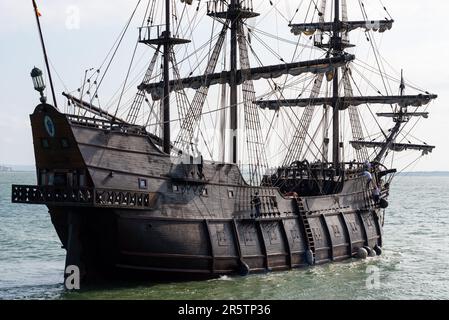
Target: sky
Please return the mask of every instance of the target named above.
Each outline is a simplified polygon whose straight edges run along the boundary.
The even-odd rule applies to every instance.
[[[446,38],[449,30],[447,15],[449,11],[449,0],[381,0],[395,20],[394,28],[383,36],[382,45],[382,53],[392,65],[405,69],[407,78],[426,90],[439,95],[439,99],[430,106],[430,119],[420,122],[414,133],[419,138],[437,147],[432,154],[424,158],[412,168],[416,171],[449,171],[449,101],[449,44]],[[38,93],[33,90],[29,73],[34,66],[44,67],[41,49],[36,27],[31,1],[26,0],[1,0],[0,5],[0,71],[0,164],[21,165],[33,165],[34,157],[29,117],[38,101]],[[87,68],[98,66],[103,60],[129,16],[136,2],[135,0],[37,0],[42,15],[41,21],[49,55],[57,74],[52,72],[59,102],[64,101],[60,95],[61,91],[77,89]],[[112,85],[106,84],[101,94],[108,95],[114,90]],[[129,57],[125,57],[117,63],[123,67],[122,74],[126,69]],[[270,1],[254,0],[255,5],[261,6]],[[287,6],[293,8],[300,1],[288,1]],[[379,0],[365,0],[365,2],[379,2]],[[349,5],[354,1],[348,0]]]

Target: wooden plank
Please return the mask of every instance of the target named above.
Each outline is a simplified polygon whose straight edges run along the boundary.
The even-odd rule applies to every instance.
[[[118,264],[114,265],[118,268],[125,269],[139,270],[146,271],[162,272],[173,273],[177,273],[181,274],[185,273],[202,274],[209,274],[209,271],[207,271],[203,269],[177,269],[154,267],[147,267],[130,265],[122,264]]]
[[[191,259],[195,259],[210,260],[214,259],[210,256],[208,255],[194,255],[182,254],[162,253],[140,252],[120,251],[120,254],[130,256],[149,257],[156,258],[160,258]]]
[[[344,223],[343,224],[343,228],[345,232],[347,237],[346,237],[349,243],[348,247],[349,255],[352,256],[353,249],[353,245],[351,235],[346,217],[344,213],[342,212],[340,212],[340,216],[341,216]]]
[[[241,248],[241,244],[239,235],[237,227],[237,224],[235,219],[232,219],[232,228],[234,235],[234,239],[233,239],[236,246],[236,248],[239,258],[240,262],[243,262],[243,258]]]
[[[292,261],[292,251],[291,244],[288,237],[285,226],[285,221],[283,220],[282,219],[280,224],[281,226],[281,231],[285,242],[287,246],[288,253],[289,259],[289,264],[291,270],[293,268]]]
[[[367,230],[364,219],[363,220],[362,214],[363,214],[361,210],[358,210],[356,215],[359,219],[361,223],[362,229],[362,235],[364,239],[364,245],[368,246],[369,245],[369,241],[368,237]]]
[[[215,273],[215,254],[214,250],[213,239],[211,233],[210,227],[207,219],[204,219],[204,224],[207,232],[206,233],[208,237],[210,250],[211,255],[212,259],[211,266],[211,272],[214,273]]]
[[[324,214],[320,216],[320,220],[321,220],[324,227],[324,231],[328,239],[328,244],[330,251],[330,260],[334,260],[334,252],[333,241],[330,232],[329,226],[327,222],[326,216]]]
[[[379,246],[382,247],[383,245],[383,240],[382,227],[380,223],[380,218],[376,211],[374,219],[376,224],[376,230],[379,237]]]
[[[264,254],[265,258],[265,268],[268,270],[270,270],[268,252],[266,246],[264,233],[262,227],[260,220],[259,219],[256,223],[256,226],[259,234],[262,241],[258,241],[261,242],[261,248]]]

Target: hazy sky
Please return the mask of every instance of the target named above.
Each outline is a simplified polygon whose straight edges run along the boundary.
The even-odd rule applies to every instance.
[[[382,54],[393,65],[406,70],[407,77],[420,86],[439,95],[439,99],[431,107],[429,120],[421,121],[414,135],[437,147],[434,153],[420,161],[414,170],[449,170],[449,144],[447,140],[449,133],[449,48],[447,15],[449,11],[449,0],[383,0],[396,22],[392,30],[385,34],[382,46]],[[0,164],[9,164],[26,165],[34,163],[34,157],[29,120],[29,116],[37,102],[38,95],[33,89],[29,74],[34,65],[44,68],[43,61],[30,0],[1,0],[0,5],[0,64]],[[53,64],[64,82],[60,82],[58,75],[53,74],[59,102],[65,101],[59,96],[65,85],[72,90],[78,87],[86,68],[97,66],[102,60],[124,24],[136,2],[135,0],[44,0],[38,1],[49,54]],[[79,21],[69,19],[79,9]],[[254,4],[268,4],[268,0],[253,0]],[[377,2],[380,0],[365,0],[365,2]],[[295,7],[296,1],[291,1],[291,7]]]

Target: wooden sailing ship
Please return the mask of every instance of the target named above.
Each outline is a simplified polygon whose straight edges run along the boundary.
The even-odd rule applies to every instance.
[[[43,94],[42,74],[36,68],[32,74],[36,89],[42,93],[41,101],[31,116],[38,184],[34,186],[13,185],[12,201],[16,203],[43,204],[48,207],[52,222],[67,254],[66,265],[78,265],[85,279],[116,274],[191,278],[289,269],[381,253],[383,219],[391,182],[396,170],[383,164],[389,153],[407,150],[432,151],[434,146],[401,142],[400,136],[405,125],[413,119],[429,115],[418,110],[437,97],[426,92],[405,96],[405,81],[401,79],[399,94],[354,95],[351,69],[356,56],[346,52],[354,46],[349,42],[349,32],[361,28],[367,37],[391,29],[393,19],[349,21],[346,0],[321,1],[320,6],[312,6],[314,21],[290,25],[292,33],[310,42],[323,56],[314,60],[297,59],[291,62],[251,67],[248,53],[253,51],[250,39],[255,30],[247,22],[258,16],[249,0],[240,0],[199,2],[166,0],[164,25],[153,24],[153,1],[148,1],[149,17],[139,31],[139,42],[153,49],[154,55],[124,118],[93,103],[98,96],[97,81],[86,81],[77,95],[65,93],[73,112],[61,112],[56,103],[48,104]],[[202,75],[182,77],[175,48],[190,43],[177,35],[170,10],[176,5],[201,13],[200,6],[206,6],[207,14],[221,29],[210,41],[210,52]],[[201,132],[200,123],[206,112],[204,107],[209,88],[222,85],[222,104],[214,110],[228,119],[219,123],[218,160],[194,152]],[[283,160],[275,166],[269,163],[260,113],[275,115],[284,111],[294,115]],[[309,80],[309,97],[286,98],[277,84],[268,96],[256,97],[253,81],[259,80],[294,79],[306,76]],[[391,106],[391,112],[376,114],[393,120],[393,128],[384,130],[377,140],[364,135],[360,109],[375,104]],[[342,117],[347,114],[353,137],[348,141],[341,140]],[[138,124],[143,107],[155,107],[148,113],[155,129],[153,133],[148,123]],[[323,112],[322,120],[314,134],[311,126],[318,109]],[[222,71],[217,71],[219,59],[229,59]],[[173,120],[173,98],[178,106],[178,119]],[[177,138],[172,140],[174,122],[179,123]],[[155,76],[157,60],[161,58],[161,73]],[[351,151],[355,155],[345,162],[344,155]],[[325,21],[330,6],[332,20]],[[230,50],[223,49],[228,41]],[[310,156],[313,148],[318,152]]]

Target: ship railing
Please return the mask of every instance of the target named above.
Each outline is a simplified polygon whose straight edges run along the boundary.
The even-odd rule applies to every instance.
[[[127,208],[142,209],[149,209],[153,208],[157,199],[157,194],[132,191],[107,189],[87,188],[73,188],[50,186],[16,185],[12,185],[12,202],[26,204],[39,204],[59,206],[70,206],[79,207],[83,206],[92,207]]]
[[[149,26],[139,27],[139,42],[145,42],[151,40],[162,38],[166,29],[166,25],[151,25],[153,26]]]
[[[207,14],[211,14],[224,13],[228,11],[229,7],[229,2],[224,1],[220,0],[211,0],[207,1]],[[253,11],[253,0],[240,0],[239,5],[238,3],[238,8],[244,11],[254,12]]]
[[[160,24],[162,25],[152,25],[141,27],[138,28],[139,34],[139,40],[137,40],[141,43],[154,44],[160,44],[164,43],[159,41],[164,39],[166,35],[166,29],[167,29],[165,24]],[[173,30],[170,34],[170,38],[173,39],[180,39],[180,37],[178,33],[173,33]]]
[[[67,115],[67,118],[74,124],[88,127],[92,127],[101,129],[105,129],[109,130],[113,128],[119,128],[119,124],[115,123],[111,123],[110,121],[106,120],[98,119],[87,117],[75,115]]]
[[[216,0],[212,0],[207,2],[207,12],[208,14],[212,14],[220,12],[224,12],[228,10],[228,4],[223,1]]]
[[[143,134],[145,133],[145,129],[141,126],[137,125],[133,125],[126,123],[117,123],[111,122],[107,120],[99,119],[75,115],[67,115],[67,117],[73,124],[81,126],[96,128],[106,130],[115,131],[119,131],[124,133]]]
[[[365,164],[364,162],[350,161],[352,162],[344,162],[340,163],[340,168],[346,170],[344,171],[350,170],[359,171],[364,168]],[[325,162],[311,162],[309,165],[310,168],[315,169],[332,169],[334,168],[333,163]],[[277,167],[271,167],[266,171],[267,173],[268,174],[277,172],[277,170],[282,169],[287,169],[296,167],[292,164],[291,166]],[[245,165],[248,166],[250,165]]]
[[[335,169],[331,163],[311,163],[306,166],[295,166],[295,165],[284,167],[278,167],[270,168],[266,170],[264,176],[269,179],[270,177],[274,178],[289,179],[313,179],[317,177],[317,176],[329,178],[337,176]],[[365,170],[364,169],[365,164],[357,162],[348,162],[340,164],[342,168],[346,175],[358,174]]]

